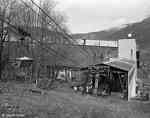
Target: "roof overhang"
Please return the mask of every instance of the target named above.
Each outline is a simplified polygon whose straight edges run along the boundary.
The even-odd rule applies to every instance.
[[[123,70],[123,71],[127,71],[128,72],[135,66],[136,62],[132,60],[126,59],[121,58],[123,59],[116,58],[118,59],[111,59],[110,61],[103,63],[105,64],[111,67],[112,67]]]
[[[16,60],[23,61],[33,61],[33,59],[28,57],[27,57],[23,56],[25,57],[16,58]]]

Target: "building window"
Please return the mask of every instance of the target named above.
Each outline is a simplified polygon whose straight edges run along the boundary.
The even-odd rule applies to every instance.
[[[133,58],[133,49],[131,49],[131,58]]]

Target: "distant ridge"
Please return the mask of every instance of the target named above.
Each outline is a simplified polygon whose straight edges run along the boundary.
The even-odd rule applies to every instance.
[[[74,34],[72,35],[74,39],[85,38],[92,40],[115,40],[129,38],[126,36],[130,33],[134,34],[133,35],[133,38],[137,39],[137,43],[141,52],[141,60],[143,60],[150,63],[150,17],[146,18],[140,22],[128,24],[124,25],[126,26],[113,28],[106,30],[96,32],[82,33]]]

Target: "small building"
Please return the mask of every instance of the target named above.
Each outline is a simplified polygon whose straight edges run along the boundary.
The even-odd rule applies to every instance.
[[[110,67],[110,69],[111,77],[114,76],[115,78],[115,82],[113,83],[117,83],[118,80],[120,84],[120,88],[122,91],[123,93],[123,90],[129,91],[127,92],[128,94],[128,100],[132,99],[131,98],[136,96],[136,83],[137,75],[136,62],[132,60],[126,59],[118,59],[114,60],[104,63]],[[113,78],[109,78],[111,79]]]
[[[137,73],[137,66],[139,59],[137,59],[138,55],[137,55],[138,53],[136,52],[138,52],[136,43],[136,39],[122,39],[124,40],[119,40],[119,49],[118,47],[119,56],[118,54],[119,58],[122,58],[127,59],[131,62],[125,61],[126,64],[130,64],[131,65],[128,71],[128,100],[132,99],[131,98],[136,96],[136,89]]]
[[[118,42],[118,57],[116,58],[110,58],[109,60],[93,65],[94,69],[89,69],[91,72],[91,70],[94,71],[94,76],[95,74],[94,81],[94,85],[93,89],[97,89],[97,91],[105,88],[101,88],[108,85],[111,90],[111,91],[124,93],[125,92],[127,100],[129,100],[134,97],[136,97],[136,89],[137,71],[137,57],[136,40],[134,39],[120,39]],[[93,73],[92,71],[91,73]]]
[[[33,61],[35,61],[31,58],[27,57],[23,56],[25,57],[14,58],[16,59],[10,59],[11,64],[14,70],[11,71],[14,72],[14,77],[12,78],[20,81],[24,80],[28,80],[28,81],[32,79],[33,73]]]

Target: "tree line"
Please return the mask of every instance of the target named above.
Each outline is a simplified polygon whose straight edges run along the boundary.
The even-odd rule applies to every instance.
[[[66,18],[64,14],[60,12],[55,10],[57,3],[56,3],[52,0],[41,0],[37,2],[38,5],[41,9],[35,6],[31,0],[4,0],[0,0],[0,77],[1,79],[2,72],[8,62],[9,58],[9,54],[7,52],[5,47],[5,43],[8,42],[9,36],[9,29],[12,27],[5,22],[5,21],[9,22],[11,24],[17,28],[18,28],[18,32],[22,35],[22,39],[28,37],[32,36],[33,39],[29,42],[27,46],[33,51],[32,56],[33,57],[35,58],[36,62],[35,71],[37,72],[43,62],[42,61],[49,56],[46,50],[42,49],[46,47],[49,52],[52,51],[56,57],[56,59],[58,55],[55,53],[60,52],[57,54],[61,55],[66,54],[64,50],[60,50],[63,48],[59,47],[51,47],[44,45],[46,44],[53,41],[54,42],[58,41],[59,42],[67,42],[70,40],[65,40],[68,38],[64,37],[63,33],[60,29],[56,24],[58,24],[64,32],[69,32],[66,25]],[[35,40],[39,41],[41,43],[36,44]],[[52,20],[48,17],[50,16],[53,20]]]

